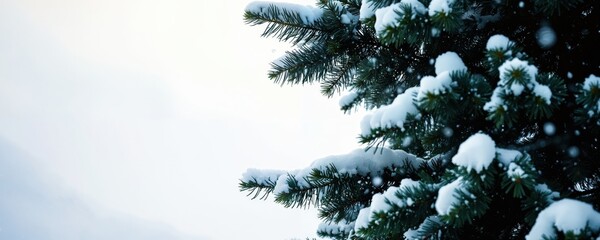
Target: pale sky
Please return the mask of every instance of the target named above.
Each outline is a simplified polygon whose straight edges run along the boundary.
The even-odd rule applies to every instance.
[[[247,168],[261,168],[291,170],[308,166],[313,160],[330,155],[349,152],[357,147],[360,116],[343,115],[337,104],[338,96],[330,99],[320,96],[318,86],[280,87],[267,79],[268,63],[283,54],[287,46],[259,36],[261,28],[242,24],[243,7],[251,1],[166,0],[0,0],[0,239],[116,239],[246,239],[269,240],[314,237],[319,222],[314,211],[287,209],[271,201],[251,200],[237,189],[238,180]]]

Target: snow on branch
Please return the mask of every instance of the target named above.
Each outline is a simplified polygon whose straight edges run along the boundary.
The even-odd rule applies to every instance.
[[[458,152],[452,159],[453,163],[459,166],[465,167],[469,171],[472,169],[479,173],[490,165],[495,158],[496,154],[495,142],[488,135],[481,133],[476,133],[470,137],[459,146]]]
[[[284,22],[286,18],[283,14],[289,13],[293,13],[299,15],[305,24],[311,24],[316,20],[322,17],[323,10],[315,7],[289,3],[273,2],[258,1],[249,3],[244,11],[254,13],[258,15],[268,15],[272,14],[274,9],[277,9],[277,15],[272,17],[280,20]]]
[[[539,213],[534,225],[529,233],[526,237],[526,240],[534,240],[543,239],[543,237],[556,238],[556,232],[554,228],[564,233],[571,232],[576,235],[578,235],[587,228],[596,233],[600,231],[600,213],[594,210],[591,204],[571,199],[563,199],[553,203]]]
[[[410,18],[415,18],[417,14],[423,15],[427,12],[427,8],[421,3],[417,0],[401,0],[399,3],[393,4],[387,7],[381,8],[376,10],[375,13],[376,17],[375,28],[377,35],[380,35],[384,33],[387,27],[397,27],[399,24],[399,19],[405,16],[405,11],[403,7],[407,6],[412,10],[412,14]]]
[[[392,103],[381,107],[375,110],[370,114],[364,117],[361,123],[361,135],[365,137],[371,135],[372,129],[383,128],[381,129],[398,128],[404,130],[404,123],[406,122],[409,115],[416,115],[419,113],[417,108],[413,101],[414,97],[419,92],[419,87],[408,88],[403,94],[398,95]]]
[[[382,174],[385,169],[390,169],[394,167],[405,167],[405,164],[410,164],[410,168],[417,169],[426,161],[401,150],[393,150],[385,148],[372,149],[366,151],[363,149],[358,149],[345,155],[335,155],[323,158],[315,161],[307,168],[291,172],[288,174],[279,176],[274,189],[275,194],[287,193],[290,190],[289,181],[291,177],[301,187],[311,187],[307,180],[313,171],[317,170],[321,171],[325,171],[329,168],[334,167],[339,174],[344,174],[377,177]]]
[[[399,198],[399,191],[405,191],[409,188],[418,187],[420,182],[407,178],[402,180],[399,187],[390,186],[387,190],[382,193],[377,193],[373,195],[370,206],[361,210],[357,218],[354,228],[357,232],[361,229],[368,228],[369,223],[373,221],[375,214],[390,211],[393,205],[401,208],[413,205],[414,201],[409,198]]]

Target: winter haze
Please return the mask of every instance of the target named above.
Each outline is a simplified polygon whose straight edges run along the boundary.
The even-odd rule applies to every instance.
[[[261,28],[243,25],[243,9],[250,1],[208,1],[162,0],[148,1],[0,0],[0,188],[0,239],[285,239],[313,237],[318,222],[315,212],[298,209],[286,209],[270,201],[252,201],[237,189],[238,180],[247,168],[296,169],[307,165],[315,159],[352,150],[360,130],[355,116],[344,115],[338,110],[337,97],[330,99],[320,96],[318,87],[281,87],[267,80],[268,63],[282,54],[288,46],[259,37]]]

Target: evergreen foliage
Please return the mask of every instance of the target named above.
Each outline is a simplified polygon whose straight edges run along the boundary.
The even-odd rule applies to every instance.
[[[274,37],[293,44],[294,48],[273,63],[268,77],[278,84],[320,84],[324,95],[330,97],[343,92],[351,92],[341,103],[341,110],[348,112],[361,107],[371,111],[362,123],[359,141],[367,146],[365,150],[318,160],[305,170],[289,172],[248,171],[241,180],[239,188],[253,198],[265,199],[272,193],[276,202],[288,207],[317,207],[323,223],[317,231],[318,236],[339,239],[600,239],[600,57],[597,49],[600,42],[600,1],[581,0],[319,0],[314,7],[278,3],[256,2],[249,5],[243,17],[249,25],[265,25],[263,37]],[[566,206],[585,210],[566,217],[557,210]]]

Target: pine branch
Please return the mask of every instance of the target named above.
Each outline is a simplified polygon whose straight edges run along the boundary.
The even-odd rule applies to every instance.
[[[261,200],[266,200],[269,194],[273,192],[275,186],[275,182],[269,180],[262,183],[259,183],[255,177],[252,181],[246,181],[248,182],[240,181],[239,185],[240,191],[245,192],[243,191],[248,191],[247,197],[248,196],[254,195],[250,199],[255,199],[259,197],[259,195]],[[262,192],[262,196],[260,196],[261,194]]]
[[[244,19],[245,23],[253,26],[255,25],[268,24],[262,34],[263,37],[275,37],[286,42],[290,42],[295,45],[302,42],[313,42],[328,37],[327,30],[322,27],[326,26],[319,18],[312,21],[305,18],[299,12],[281,7],[275,4],[270,4],[267,6],[260,6],[259,9],[246,10],[244,14]]]
[[[311,83],[325,78],[329,72],[333,71],[334,68],[335,56],[328,54],[327,49],[321,44],[309,44],[301,47],[290,52],[286,52],[286,55],[277,61],[272,63],[272,69],[269,73],[269,78],[276,83],[284,84],[288,83],[293,85]]]

